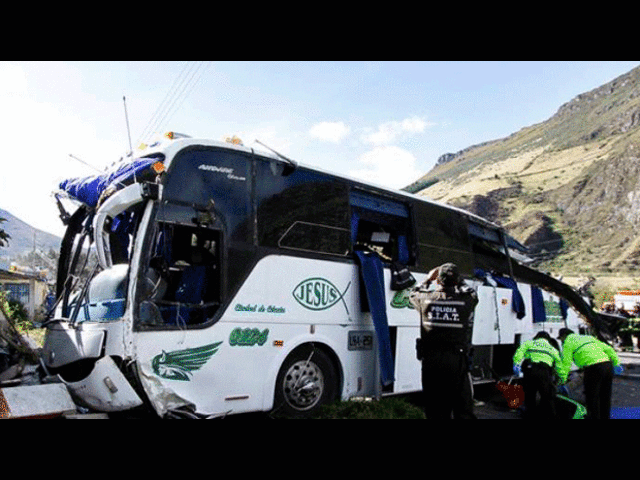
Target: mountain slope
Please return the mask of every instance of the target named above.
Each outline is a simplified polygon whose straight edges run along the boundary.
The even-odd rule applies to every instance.
[[[57,253],[60,247],[61,238],[43,231],[34,228],[5,210],[0,209],[0,218],[4,218],[7,220],[0,224],[0,228],[10,235],[7,247],[0,247],[0,258],[6,259],[27,254],[34,250],[34,233],[36,248],[46,254],[51,248]]]
[[[442,155],[435,167],[406,190],[440,201],[465,208],[503,225],[508,232],[530,248],[540,267],[559,269],[566,273],[604,273],[613,272],[632,273],[640,264],[640,74],[639,67],[600,87],[580,95],[560,107],[554,116],[544,122],[524,128],[506,138],[472,146],[458,153]]]

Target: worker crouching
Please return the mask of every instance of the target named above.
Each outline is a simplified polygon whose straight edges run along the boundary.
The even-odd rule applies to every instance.
[[[556,417],[555,400],[556,383],[555,378],[556,374],[560,376],[562,371],[561,366],[561,358],[558,350],[551,344],[553,340],[547,332],[539,332],[533,339],[522,343],[515,352],[513,359],[514,371],[516,375],[523,373],[523,381],[525,418],[534,419],[552,419]],[[538,404],[538,394],[540,399]]]
[[[421,328],[421,336],[417,345],[417,354],[422,363],[422,380],[426,419],[474,419],[472,389],[469,374],[470,349],[473,324],[473,313],[478,301],[476,292],[466,284],[459,274],[457,266],[450,262],[431,270],[426,281],[412,290],[409,298],[415,309],[420,312]],[[428,289],[435,280],[436,284],[435,290]]]

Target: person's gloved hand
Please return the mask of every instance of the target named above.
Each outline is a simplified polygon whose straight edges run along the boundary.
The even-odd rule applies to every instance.
[[[624,367],[621,365],[619,365],[614,367],[614,373],[617,375],[621,375],[624,371]]]
[[[518,365],[514,365],[513,368],[513,372],[515,376],[520,376],[521,374],[521,367]]]

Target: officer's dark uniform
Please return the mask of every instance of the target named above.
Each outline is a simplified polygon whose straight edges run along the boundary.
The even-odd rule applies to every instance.
[[[422,380],[426,415],[428,419],[451,419],[465,419],[476,418],[473,412],[473,400],[469,374],[469,353],[473,323],[473,311],[478,302],[476,292],[465,284],[459,275],[456,265],[448,263],[437,268],[437,289],[429,292],[428,288],[436,273],[432,270],[432,275],[422,284],[414,289],[410,295],[410,301],[421,314],[421,337],[417,347],[418,358],[422,360]]]

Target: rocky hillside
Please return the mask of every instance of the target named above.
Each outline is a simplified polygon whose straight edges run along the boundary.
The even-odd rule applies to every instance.
[[[43,231],[36,229],[13,215],[6,210],[0,209],[0,218],[4,218],[6,221],[0,224],[0,229],[4,230],[10,237],[6,246],[0,248],[0,260],[10,260],[22,255],[26,255],[33,251],[34,247],[34,241],[37,250],[46,254],[52,249],[57,253],[60,247],[61,238]]]
[[[527,127],[505,138],[470,147],[457,153],[443,155],[433,169],[406,189],[422,196],[465,208],[500,224],[513,236],[529,247],[539,266],[569,274],[598,274],[617,273],[637,275],[640,257],[640,67],[633,70],[598,88],[578,96],[558,109],[557,113],[545,122]]]

